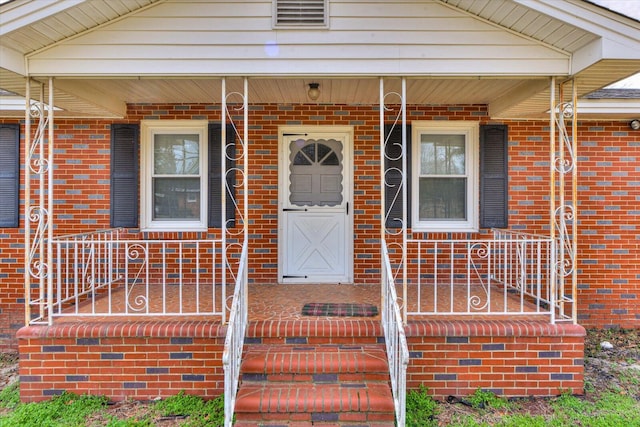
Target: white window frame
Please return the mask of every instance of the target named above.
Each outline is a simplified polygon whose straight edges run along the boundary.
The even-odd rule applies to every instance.
[[[142,231],[206,231],[208,222],[208,190],[207,186],[208,178],[208,122],[204,120],[147,120],[141,122],[141,194],[140,201],[141,227]],[[199,161],[200,181],[200,220],[184,220],[178,221],[153,219],[153,151],[154,135],[159,134],[183,134],[190,133],[199,135],[200,141],[200,157]]]
[[[479,230],[479,208],[478,204],[479,196],[479,123],[467,121],[413,121],[412,126],[412,193],[411,214],[413,231],[440,232],[471,232]],[[424,134],[448,134],[463,135],[465,139],[465,168],[467,183],[466,220],[456,220],[420,221],[419,216],[419,196],[421,135]]]

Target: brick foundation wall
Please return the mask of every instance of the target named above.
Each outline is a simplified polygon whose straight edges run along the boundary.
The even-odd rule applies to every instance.
[[[22,328],[17,334],[19,343],[20,392],[22,401],[29,402],[45,400],[66,390],[74,393],[104,395],[115,401],[130,399],[143,401],[178,394],[181,390],[211,400],[224,392],[224,377],[222,358],[226,328],[215,322],[175,322],[74,323],[61,324],[53,326],[31,326]]]
[[[631,131],[626,120],[579,123],[579,232],[578,241],[579,319],[581,324],[591,327],[640,327],[638,252],[640,241],[638,228],[640,193],[638,158],[635,154],[640,146],[640,132]],[[249,277],[252,284],[275,283],[277,279],[277,229],[278,151],[277,130],[280,125],[349,125],[354,127],[354,175],[359,178],[354,184],[354,274],[357,283],[378,283],[380,274],[379,241],[379,123],[378,106],[346,105],[267,105],[252,105],[249,117],[251,216],[251,235]],[[90,119],[82,120],[56,119],[56,162],[55,213],[56,234],[84,232],[109,227],[109,164],[110,126],[115,121]],[[548,234],[549,150],[548,121],[504,121],[509,127],[509,223],[511,228],[527,232]],[[0,348],[16,347],[15,331],[24,324],[23,229],[0,229]],[[220,106],[200,105],[145,105],[130,105],[127,118],[116,122],[138,123],[142,119],[201,119],[220,121]],[[485,105],[459,106],[408,106],[408,120],[476,120],[482,123],[490,122]],[[15,123],[16,119],[0,119],[4,123]],[[153,233],[153,238],[161,238],[163,233]]]
[[[412,389],[418,388],[420,384],[427,386],[434,397],[441,400],[451,396],[459,397],[473,394],[476,389],[490,390],[501,396],[548,396],[557,395],[565,391],[581,394],[583,390],[584,368],[583,360],[585,329],[578,325],[551,325],[543,323],[518,321],[423,321],[410,323],[406,329],[410,358],[407,376],[407,388]]]
[[[90,323],[63,323],[53,326],[30,326],[19,330],[21,398],[26,402],[45,400],[66,390],[77,393],[105,395],[114,401],[130,399],[143,401],[176,394],[182,390],[209,399],[217,396],[225,390],[222,357],[226,329],[215,322],[152,322]],[[466,396],[481,388],[506,396],[556,395],[564,391],[583,393],[583,355],[585,329],[577,325],[553,325],[537,322],[511,321],[434,321],[410,322],[406,329],[410,355],[406,385],[413,390],[424,384],[435,398],[444,400],[448,396]],[[382,332],[379,322],[360,320],[333,322],[252,322],[247,330],[247,344],[301,345],[383,343]]]

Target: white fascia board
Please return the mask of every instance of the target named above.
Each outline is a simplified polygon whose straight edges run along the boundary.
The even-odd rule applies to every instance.
[[[603,43],[602,39],[598,39],[593,41],[580,49],[573,54],[571,62],[571,74],[574,75],[597,63],[603,59]]]
[[[0,7],[0,36],[30,25],[38,21],[60,12],[74,7],[88,0],[23,0],[21,1],[8,2]]]
[[[640,116],[640,99],[621,100],[616,98],[615,100],[607,99],[599,100],[583,99],[578,100],[578,118],[580,114],[599,115],[605,116],[608,115],[621,115]]]
[[[0,45],[0,63],[4,69],[14,72],[23,76],[26,75],[25,62],[24,56],[20,53],[16,51],[5,46]]]
[[[17,96],[0,96],[0,111],[24,111],[26,107],[25,102],[25,98]]]
[[[0,111],[20,111],[24,112],[26,108],[26,103],[24,97],[16,96],[0,96]],[[53,107],[55,111],[61,111],[61,109],[57,107]],[[48,104],[45,104],[45,107],[48,108]]]
[[[573,54],[571,64],[571,74],[575,75],[583,71],[593,65],[602,60],[633,60],[640,61],[640,47],[632,48],[627,45],[621,44],[611,40],[599,39],[592,42],[586,46],[580,49]]]
[[[623,41],[619,42],[616,40],[605,39],[603,42],[603,56],[607,59],[629,59],[636,60],[640,59],[640,45],[631,46]]]

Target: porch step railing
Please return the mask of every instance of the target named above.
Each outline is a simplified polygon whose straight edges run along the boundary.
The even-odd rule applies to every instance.
[[[225,415],[225,427],[230,427],[233,423],[233,417],[239,382],[240,367],[242,359],[244,340],[248,318],[248,282],[247,278],[248,246],[246,240],[243,245],[233,297],[222,360],[225,378],[225,407],[224,411]]]
[[[406,376],[409,359],[409,351],[398,301],[393,272],[389,260],[389,256],[386,243],[384,241],[382,247],[383,263],[382,292],[382,324],[385,337],[386,349],[396,416],[396,426],[404,427],[406,419]]]
[[[430,315],[466,316],[488,314],[507,314],[511,316],[545,315],[553,321],[566,317],[558,301],[555,272],[556,245],[551,238],[495,229],[493,239],[475,240],[424,240],[408,239],[407,244],[407,274],[406,307],[408,316]]]
[[[77,316],[178,316],[211,315],[226,319],[225,265],[222,260],[221,240],[133,240],[124,238],[121,229],[111,229],[94,232],[53,238],[53,277],[48,286],[32,291],[29,306],[31,313],[31,324],[51,323],[56,317]]]

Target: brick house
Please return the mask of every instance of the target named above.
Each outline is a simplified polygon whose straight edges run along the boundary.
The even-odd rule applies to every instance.
[[[239,419],[255,420],[284,388],[311,402],[354,399],[347,382],[366,383],[367,405],[340,412],[318,410],[295,419],[387,422],[403,412],[403,390],[425,384],[437,398],[471,393],[480,386],[508,396],[545,395],[582,388],[584,327],[638,327],[638,203],[640,199],[636,147],[640,146],[640,130],[630,125],[640,116],[637,92],[601,89],[640,71],[640,22],[583,0],[369,1],[260,1],[96,0],[43,2],[16,0],[0,5],[0,124],[2,205],[0,209],[0,325],[3,347],[20,349],[21,397],[30,402],[68,391],[106,394],[113,399],[149,399],[185,390],[211,398],[224,392]],[[293,360],[295,354],[306,354],[306,360],[330,359],[336,372],[298,363],[292,372],[271,371],[277,360]],[[347,359],[369,368],[380,353],[386,355],[382,373],[343,372]],[[279,378],[310,373],[311,384],[268,384],[266,371]],[[377,392],[389,403],[377,413]],[[364,310],[345,318],[343,310]],[[249,395],[260,392],[256,408]],[[307,302],[313,311],[299,314]]]

